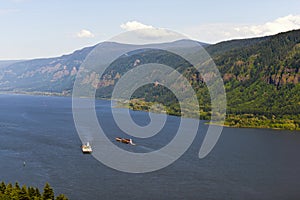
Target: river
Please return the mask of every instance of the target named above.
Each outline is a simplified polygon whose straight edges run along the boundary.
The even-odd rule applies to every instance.
[[[82,154],[80,148],[81,142],[75,128],[72,113],[72,99],[68,97],[57,97],[1,94],[0,99],[0,180],[13,183],[17,181],[21,184],[36,186],[42,189],[45,183],[49,182],[57,194],[64,193],[72,200],[99,199],[236,199],[300,199],[300,193],[300,132],[285,131],[262,129],[252,129],[224,128],[221,137],[212,152],[202,160],[198,158],[199,151],[207,125],[200,121],[200,128],[194,141],[186,153],[179,159],[167,167],[160,170],[148,173],[136,174],[123,173],[105,166],[91,155]],[[118,144],[121,148],[154,149],[164,147],[173,137],[179,123],[179,117],[169,116],[168,121],[162,132],[156,136],[146,139],[135,139],[137,146],[131,147]],[[125,136],[118,128],[111,116],[110,101],[96,100],[96,109],[99,120],[109,139],[113,141],[116,136]],[[138,124],[146,124],[149,119],[148,113],[139,111],[131,111],[132,116]],[[121,114],[125,109],[115,107]]]

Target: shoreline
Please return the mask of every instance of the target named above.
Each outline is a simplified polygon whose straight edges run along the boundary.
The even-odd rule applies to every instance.
[[[277,119],[269,119],[262,115],[247,114],[239,115],[227,114],[224,124],[213,123],[211,122],[207,122],[204,124],[210,124],[233,128],[247,128],[260,129],[281,130],[296,131],[296,132],[300,131],[300,127],[297,126],[294,120],[289,120],[281,118]],[[118,101],[118,107],[120,107],[127,108],[132,110],[149,112],[150,111],[149,106],[150,106],[156,103],[150,102],[146,102],[142,100],[133,99],[132,101],[128,102],[124,102]],[[200,119],[200,115],[197,119],[202,120],[210,121],[210,119]],[[238,123],[234,124],[232,122],[238,119]],[[179,116],[181,115],[171,114],[166,114],[174,116]],[[259,124],[256,126],[252,124],[254,124]],[[187,117],[190,118],[194,118],[192,117]],[[248,117],[251,116],[250,118]]]
[[[220,126],[228,128],[246,129],[261,129],[259,130],[264,129],[268,130],[283,131],[299,132],[300,132],[300,129],[293,130],[285,129],[276,128],[268,127],[262,127],[246,126],[242,126],[238,127],[236,126],[232,126],[225,124],[221,125],[223,124],[212,123],[210,122],[206,122],[203,124],[207,125],[211,125]]]
[[[213,123],[208,120],[205,120],[209,122],[205,122],[204,124],[209,125],[214,125],[231,128],[244,128],[259,129],[280,130],[285,130],[294,132],[298,132],[300,131],[300,127],[295,129],[284,128],[267,126],[268,125],[252,126],[248,126],[244,124],[232,125],[226,124],[226,120],[224,124]],[[16,91],[0,91],[0,94],[21,95],[43,96],[66,97],[72,97],[72,93],[66,93],[46,92],[40,92],[34,91],[36,92]],[[139,111],[150,112],[149,110],[145,109],[133,109],[135,108],[129,106],[125,106],[126,103],[122,102],[122,100],[114,100],[106,98],[94,98],[97,100],[115,101],[116,103],[114,107],[117,108],[125,108],[130,109],[134,111]],[[172,116],[176,116],[180,117],[180,115],[175,115],[164,113],[165,114]],[[266,122],[267,120],[262,121],[261,119],[260,122]],[[152,112],[155,113],[159,114],[159,112]],[[238,117],[238,114],[233,116]],[[147,103],[153,104],[154,103],[146,102]],[[84,98],[89,98],[87,97],[81,97]],[[226,119],[229,119],[227,116]]]

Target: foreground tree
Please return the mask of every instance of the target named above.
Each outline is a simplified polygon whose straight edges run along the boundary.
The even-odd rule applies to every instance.
[[[54,194],[53,190],[47,182],[44,188],[43,197],[44,200],[54,200]]]
[[[10,183],[6,185],[3,181],[0,184],[0,200],[68,200],[68,199],[65,195],[61,194],[55,198],[53,189],[51,187],[47,182],[45,185],[42,196],[38,188],[32,187],[28,187],[24,184],[21,189],[17,181],[14,186]]]

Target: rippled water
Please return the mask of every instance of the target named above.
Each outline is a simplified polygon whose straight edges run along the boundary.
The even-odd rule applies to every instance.
[[[213,151],[204,159],[200,160],[197,155],[207,126],[200,122],[200,127],[198,135],[190,148],[181,158],[171,165],[159,171],[143,174],[129,174],[116,171],[105,166],[96,160],[90,155],[83,155],[80,148],[81,142],[76,132],[72,116],[71,98],[63,97],[49,97],[22,95],[0,95],[0,179],[9,182],[18,181],[22,184],[37,186],[42,188],[45,182],[49,182],[57,193],[64,193],[72,199],[82,200],[87,199],[300,199],[300,193],[300,132],[281,131],[260,129],[242,129],[224,128],[222,135]],[[157,136],[147,139],[138,139],[134,141],[140,145],[135,147],[117,144],[121,147],[131,151],[146,152],[161,148],[171,140],[178,127],[179,117],[168,117],[167,125]],[[125,136],[118,128],[111,117],[109,101],[99,101],[96,107],[99,120],[108,138],[113,141],[116,136]],[[148,112],[130,112],[137,123],[143,125],[149,122]],[[126,110],[115,108],[121,113]],[[22,166],[25,160],[26,166]]]

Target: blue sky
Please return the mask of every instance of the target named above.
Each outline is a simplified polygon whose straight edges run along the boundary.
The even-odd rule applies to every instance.
[[[288,30],[300,28],[300,0],[279,1],[275,0],[251,0],[243,1],[232,0],[228,1],[216,0],[203,1],[191,0],[180,1],[170,0],[153,0],[149,1],[135,0],[122,1],[112,0],[106,1],[84,0],[0,0],[0,24],[1,28],[0,47],[0,60],[13,59],[24,59],[57,56],[72,52],[77,49],[99,43],[106,40],[127,30],[133,30],[140,27],[153,28],[165,28],[185,34],[196,40],[212,43],[235,38],[242,38],[266,35]]]

